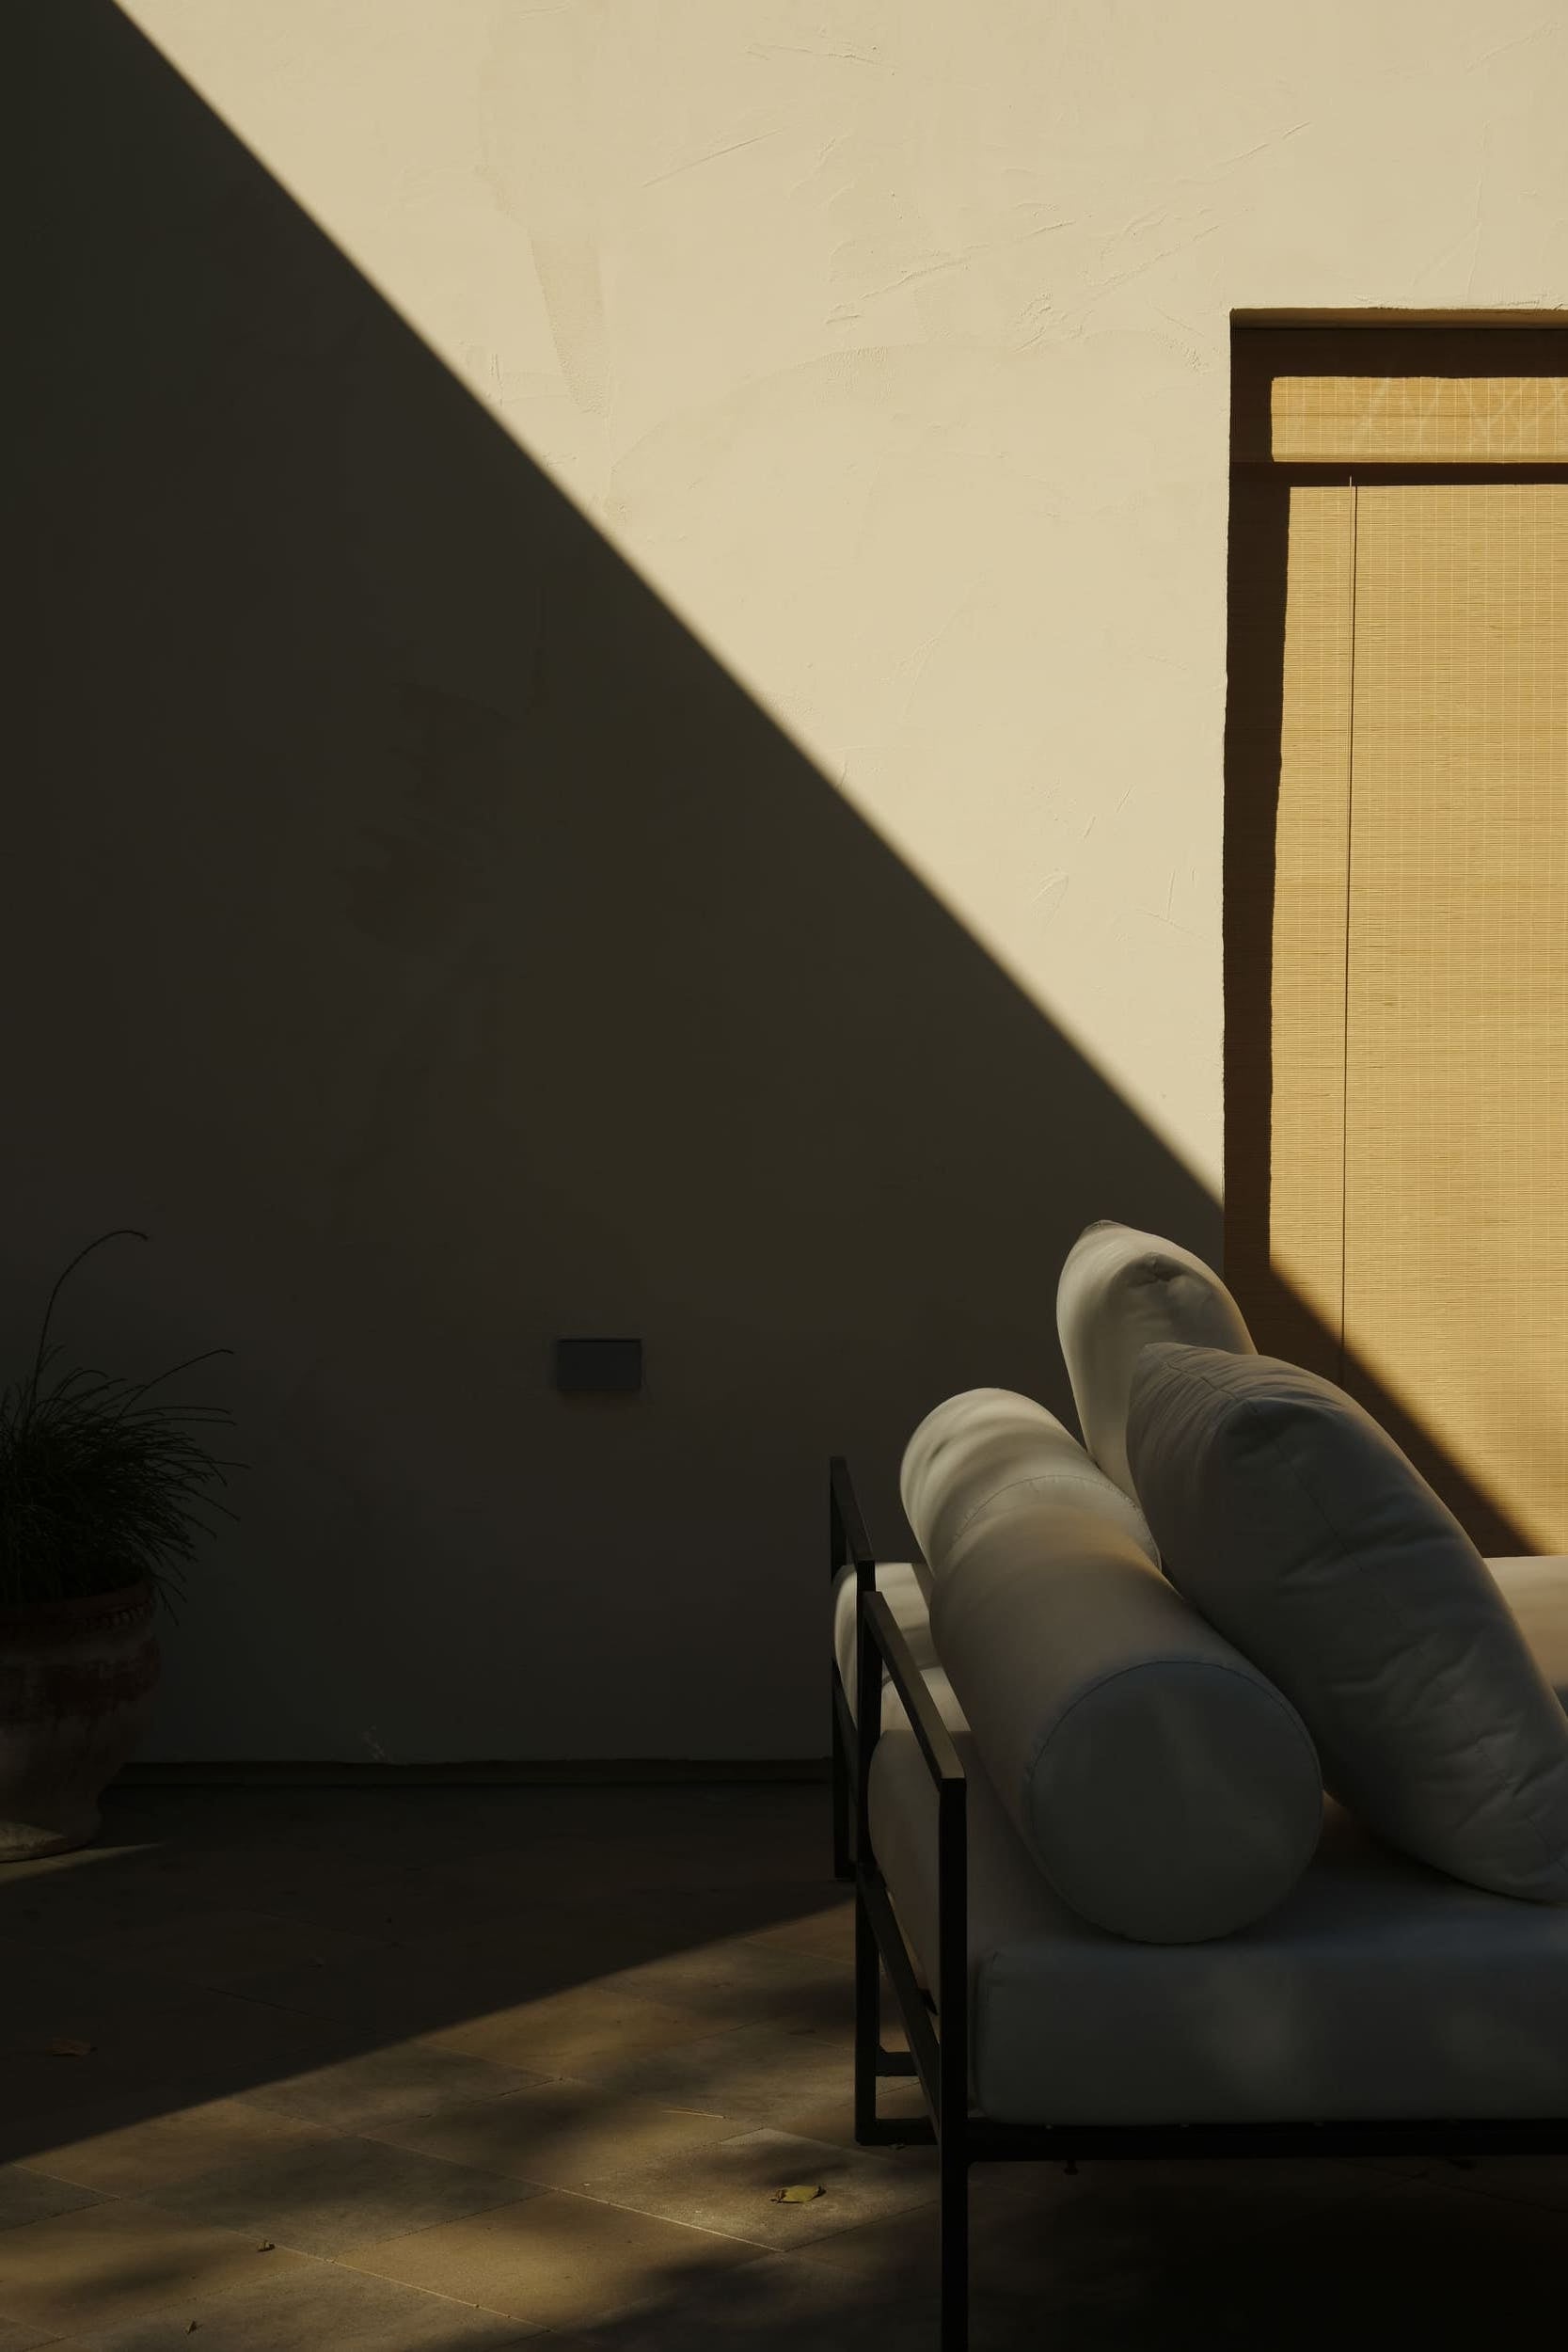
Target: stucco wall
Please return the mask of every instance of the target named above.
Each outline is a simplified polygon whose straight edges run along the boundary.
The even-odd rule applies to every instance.
[[[13,937],[56,971],[11,1080],[29,1151],[8,1175],[7,1321],[35,1295],[37,1269],[104,1224],[145,1223],[156,1243],[83,1287],[82,1311],[138,1348],[230,1339],[251,1461],[243,1508],[176,1640],[159,1743],[167,1755],[780,1755],[821,1752],[818,1459],[832,1442],[863,1454],[885,1530],[896,1448],[914,1415],[956,1385],[991,1378],[1066,1402],[1049,1316],[1059,1254],[1086,1216],[1120,1214],[1214,1249],[1220,1126],[1220,855],[1228,318],[1232,309],[1549,308],[1562,303],[1568,17],[1528,5],[1148,6],[656,0],[135,0],[127,11],[182,79],[99,5],[23,11],[72,138],[43,142],[40,552],[40,785]],[[636,1406],[565,1406],[546,1382],[553,1332],[641,1331],[650,1391]]]

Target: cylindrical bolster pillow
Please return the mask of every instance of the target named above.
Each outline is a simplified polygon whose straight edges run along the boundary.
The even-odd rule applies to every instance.
[[[1003,1493],[1026,1487],[1061,1498],[1077,1498],[1112,1517],[1154,1561],[1159,1557],[1137,1505],[1113,1485],[1056,1417],[1024,1395],[1000,1389],[977,1389],[954,1396],[927,1415],[910,1440],[902,1461],[900,1489],[906,1515],[933,1573],[971,1518]]]
[[[1086,1447],[1096,1463],[1129,1497],[1136,1494],[1127,1454],[1127,1425],[1134,1366],[1143,1345],[1165,1339],[1250,1355],[1254,1345],[1236,1302],[1218,1276],[1192,1252],[1155,1235],[1109,1221],[1086,1227],[1064,1263],[1057,1292],[1057,1330]]]
[[[1279,1692],[1180,1597],[1124,1528],[1097,1506],[1013,1487],[973,1516],[934,1565],[932,1636],[989,1774],[1018,1829],[1059,1896],[1085,1918],[1128,1938],[1176,1944],[1222,1936],[1264,1915],[1291,1890],[1312,1857],[1322,1820],[1322,1783],[1317,1755],[1300,1718]]]

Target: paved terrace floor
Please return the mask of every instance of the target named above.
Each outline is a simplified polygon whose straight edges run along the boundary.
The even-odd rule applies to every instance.
[[[196,1791],[140,1788],[110,1797],[104,1841],[87,1852],[1,1872],[0,2352],[151,2352],[197,2339],[198,2352],[926,2352],[935,2344],[933,2168],[929,2151],[862,2153],[851,2143],[849,1908],[825,1872],[825,1791],[806,1788]],[[979,2169],[974,2175],[975,2349],[1357,2344],[1498,2343],[1557,2305],[1568,2167],[1534,2162],[1477,2168],[1272,2165]],[[791,2184],[821,2189],[808,2203],[775,2200]]]

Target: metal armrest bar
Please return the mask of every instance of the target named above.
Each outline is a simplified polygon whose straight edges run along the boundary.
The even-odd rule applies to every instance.
[[[842,1566],[849,1565],[869,1569],[874,1562],[871,1546],[846,1458],[834,1455],[830,1461],[830,1494],[832,1534],[830,1575],[834,1578]]]
[[[832,1775],[831,1808],[834,1877],[844,1883],[853,1879],[854,1843],[851,1832],[858,1757],[849,1708],[835,1659],[832,1662],[831,1765]],[[846,1565],[854,1570],[857,1612],[863,1596],[875,1586],[875,1569],[869,1540],[847,1461],[840,1455],[830,1460],[830,1584],[833,1587]]]
[[[883,1595],[872,1590],[863,1597],[861,1614],[863,1643],[869,1634],[870,1645],[879,1653],[932,1777],[940,1788],[956,1783],[961,1791],[965,1779],[965,1769],[924,1677]]]

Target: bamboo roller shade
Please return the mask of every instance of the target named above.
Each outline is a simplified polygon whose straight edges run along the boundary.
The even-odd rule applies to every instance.
[[[1540,1550],[1568,1550],[1568,483],[1498,481],[1291,487],[1273,946],[1273,1079],[1270,1227],[1274,1263],[1345,1350],[1347,1386],[1361,1363]],[[1372,416],[1343,398],[1323,416]],[[1380,432],[1402,407],[1386,386]],[[1504,411],[1481,404],[1494,438]],[[1532,412],[1523,399],[1511,410],[1517,431]]]
[[[1271,454],[1280,462],[1487,463],[1568,460],[1568,376],[1378,376],[1279,374],[1271,387]]]

